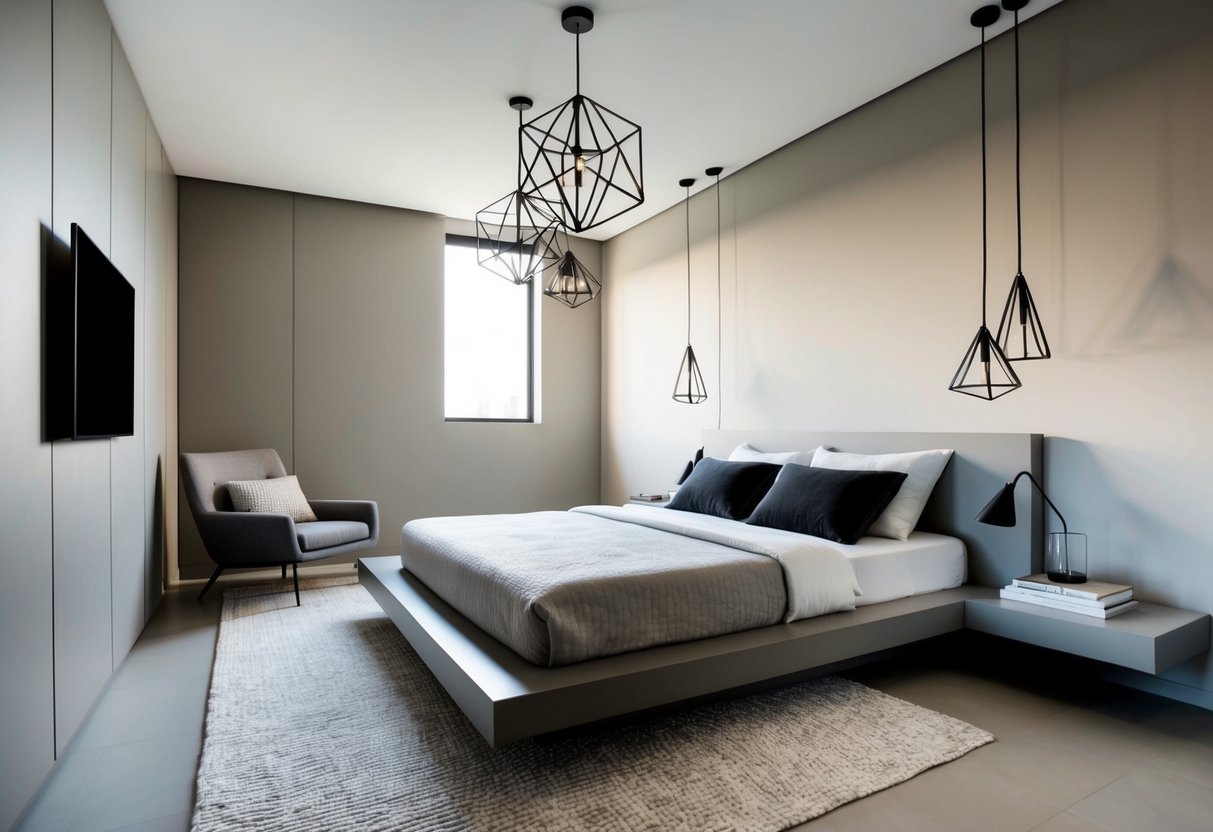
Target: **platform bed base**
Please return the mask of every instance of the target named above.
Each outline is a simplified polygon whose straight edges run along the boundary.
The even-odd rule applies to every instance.
[[[899,647],[964,629],[967,599],[990,597],[991,589],[966,587],[887,602],[839,613],[691,642],[658,647],[557,668],[534,666],[476,627],[405,570],[396,556],[360,559],[360,580],[472,723],[492,746],[688,702],[748,692],[853,665]]]

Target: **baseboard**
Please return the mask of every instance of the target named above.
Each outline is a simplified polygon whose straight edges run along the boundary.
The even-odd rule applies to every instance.
[[[227,569],[218,579],[217,584],[224,584],[281,578],[281,569],[276,567],[267,569]],[[352,563],[301,565],[298,570],[301,577],[324,577],[357,575],[357,563]],[[178,579],[167,584],[170,589],[178,589],[205,585],[207,578],[189,579]]]

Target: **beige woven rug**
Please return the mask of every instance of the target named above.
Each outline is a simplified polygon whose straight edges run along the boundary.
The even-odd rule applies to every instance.
[[[297,609],[293,594],[260,587],[227,592],[212,680],[193,825],[194,832],[364,830],[782,830],[908,778],[993,740],[988,732],[840,678],[828,678],[544,745],[526,742],[491,750],[456,707],[362,587],[312,581]]]

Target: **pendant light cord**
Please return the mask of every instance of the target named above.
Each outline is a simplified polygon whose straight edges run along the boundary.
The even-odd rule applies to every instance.
[[[516,241],[520,244],[522,239],[521,208],[523,193],[523,144],[522,140],[523,118],[523,110],[518,109],[518,122],[517,147],[518,152],[517,165],[517,190],[514,197],[515,211],[515,223]]]
[[[517,155],[517,180],[518,190],[522,192],[523,186],[523,142],[522,138],[523,120],[523,111],[519,108],[518,113]]]
[[[720,185],[720,173],[716,173],[717,235],[717,316],[718,320],[717,359],[717,399],[718,409],[717,430],[721,430],[723,401],[722,388],[722,311],[721,266],[722,262],[721,249],[721,208]]]
[[[1021,176],[1020,93],[1020,61],[1018,8],[1014,12],[1014,47],[1015,57],[1014,61],[1015,81],[1015,126],[1016,196],[1017,244],[1017,275],[1022,274],[1022,219],[1021,196]]]
[[[983,258],[982,287],[982,328],[987,329],[987,263],[988,259],[987,204],[986,117],[986,69],[985,26],[981,30],[981,151],[982,191],[982,236]]]
[[[685,206],[686,224],[687,254],[687,343],[689,348],[691,340],[691,266],[690,243],[689,202],[689,184],[686,188],[686,197],[684,201]]]

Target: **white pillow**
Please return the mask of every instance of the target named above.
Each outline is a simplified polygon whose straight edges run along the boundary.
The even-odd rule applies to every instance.
[[[763,452],[756,449],[747,442],[736,447],[729,455],[728,461],[755,461],[782,465],[789,463],[794,463],[804,465],[810,465],[814,456],[815,451]]]
[[[295,475],[288,476],[244,481],[232,481],[227,484],[227,489],[235,510],[245,512],[267,512],[288,514],[296,522],[315,522],[317,518],[307,501]]]
[[[815,467],[848,470],[904,471],[907,475],[894,499],[868,530],[868,535],[905,541],[914,530],[936,483],[953,452],[950,448],[906,453],[874,455],[836,452],[820,447],[814,453],[811,465]]]

